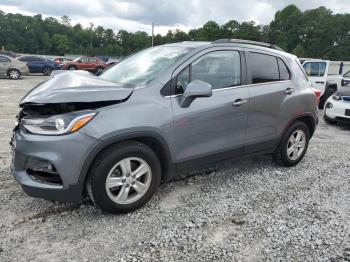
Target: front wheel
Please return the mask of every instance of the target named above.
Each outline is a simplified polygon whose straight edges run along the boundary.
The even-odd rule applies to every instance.
[[[296,121],[293,125],[289,127],[282,140],[278,147],[273,154],[273,158],[278,165],[289,167],[294,166],[298,164],[302,160],[306,153],[308,146],[310,138],[310,132],[308,126],[304,123],[300,121]]]
[[[161,166],[158,158],[154,151],[146,145],[135,141],[126,141],[112,146],[100,154],[92,166],[87,183],[87,191],[90,198],[95,204],[98,207],[104,211],[111,213],[124,213],[132,211],[141,207],[149,201],[156,191],[161,179]]]
[[[8,72],[8,76],[10,79],[15,80],[19,79],[21,74],[20,73],[17,69],[10,69]]]

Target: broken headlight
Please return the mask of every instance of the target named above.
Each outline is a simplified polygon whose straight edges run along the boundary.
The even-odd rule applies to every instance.
[[[97,113],[89,110],[87,111],[80,111],[63,114],[53,116],[46,118],[32,118],[26,117],[22,118],[21,122],[21,126],[30,132],[34,134],[49,135],[60,135],[72,133],[78,130],[88,123]]]

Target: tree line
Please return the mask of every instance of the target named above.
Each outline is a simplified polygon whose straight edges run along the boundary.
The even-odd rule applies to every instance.
[[[303,11],[294,5],[290,5],[276,13],[272,22],[268,25],[258,25],[254,21],[242,22],[231,20],[222,25],[214,21],[209,21],[200,28],[192,29],[187,33],[180,30],[169,31],[165,36],[158,34],[154,36],[154,45],[183,41],[211,41],[222,38],[233,38],[260,41],[275,44],[287,51],[301,57],[311,57],[335,60],[350,60],[350,14],[335,14],[330,10],[324,7]],[[123,30],[115,31],[91,24],[89,28],[84,28],[81,24],[71,25],[69,17],[64,16],[60,19],[52,17],[43,18],[42,15],[26,16],[19,14],[6,14],[0,10],[0,47],[4,46],[6,50],[22,53],[47,54],[61,55],[68,54],[106,55],[111,56],[125,56],[147,47],[151,46],[151,36],[145,32],[140,31],[133,33]]]

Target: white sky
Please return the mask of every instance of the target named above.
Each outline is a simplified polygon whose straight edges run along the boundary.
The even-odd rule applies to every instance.
[[[233,19],[239,22],[253,20],[260,24],[268,24],[274,17],[275,12],[290,4],[295,4],[302,10],[315,8],[323,5],[337,13],[350,13],[350,0],[249,0],[241,1],[219,0],[109,0],[61,0],[57,1],[47,0],[0,0],[0,9],[6,13],[19,13],[27,15],[41,14],[45,17],[52,16],[59,18],[64,15],[68,15],[72,20],[72,24],[80,23],[86,27],[92,22],[95,26],[100,25],[106,28],[110,28],[116,31],[122,29],[133,32],[140,30],[151,33],[151,22],[156,23],[155,33],[166,34],[167,30],[180,29],[186,31],[190,29],[199,27],[209,20],[214,20],[221,24]]]

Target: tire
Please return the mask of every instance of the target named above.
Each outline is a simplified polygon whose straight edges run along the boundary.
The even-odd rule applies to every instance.
[[[297,121],[290,126],[286,132],[282,140],[277,148],[273,154],[273,158],[276,163],[282,166],[289,167],[297,165],[303,158],[306,154],[310,138],[310,131],[307,125],[301,121]],[[296,151],[294,150],[289,154],[287,149],[291,149],[292,144],[291,140],[293,135],[294,138],[298,136],[299,134],[303,134],[302,139],[304,145],[302,151],[299,147],[301,144],[299,146],[295,146]]]
[[[69,65],[68,70],[77,70],[76,66],[70,66]]]
[[[47,76],[51,75],[51,74],[53,70],[53,68],[48,66],[45,66],[42,70],[43,75]]]
[[[95,70],[95,75],[100,75],[104,69],[100,67],[97,67]]]
[[[332,88],[327,88],[325,92],[321,98],[320,97],[319,109],[324,109],[325,104],[329,97],[330,97],[334,94],[335,90]]]
[[[21,75],[19,71],[16,69],[10,69],[7,74],[9,78],[9,79],[14,80],[15,80],[19,79]]]
[[[88,194],[90,198],[95,204],[99,208],[103,211],[110,213],[126,213],[138,209],[147,203],[155,193],[161,180],[161,167],[159,159],[153,150],[146,145],[136,141],[126,141],[114,145],[103,151],[95,160],[90,170],[86,185]],[[142,162],[143,168],[143,172],[138,179],[137,175],[136,169],[140,167]],[[128,168],[126,163],[130,163],[130,168]],[[123,172],[123,166],[124,170],[129,172]]]

